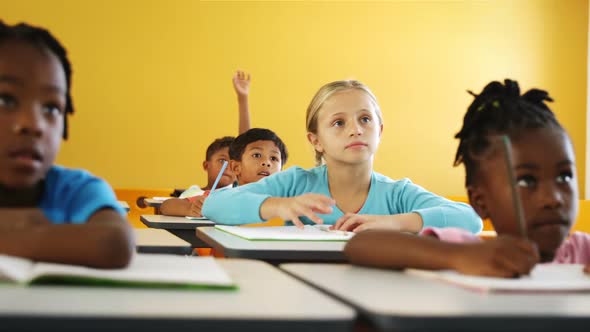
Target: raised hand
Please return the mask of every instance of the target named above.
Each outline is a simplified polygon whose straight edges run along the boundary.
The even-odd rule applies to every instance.
[[[234,75],[232,79],[233,85],[235,90],[238,97],[247,97],[249,94],[251,78],[251,75],[242,71],[238,70]]]

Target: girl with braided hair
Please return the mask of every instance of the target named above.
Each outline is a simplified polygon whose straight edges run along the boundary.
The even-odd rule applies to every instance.
[[[545,102],[553,101],[545,90],[532,89],[521,96],[517,81],[505,80],[504,84],[497,82],[490,82],[479,95],[471,93],[475,98],[465,115],[462,128],[455,137],[460,140],[454,165],[464,164],[466,172],[466,186],[470,203],[481,217],[490,219],[499,236],[495,239],[482,242],[476,237],[460,229],[449,228],[443,229],[432,228],[424,229],[419,237],[397,232],[372,231],[358,234],[348,244],[344,252],[353,263],[388,268],[453,269],[466,274],[506,277],[511,277],[528,274],[537,262],[590,264],[590,234],[576,232],[567,237],[578,212],[578,191],[576,177],[575,158],[571,140]],[[527,239],[520,237],[516,214],[514,210],[505,157],[497,139],[502,135],[508,136],[512,143],[512,163],[526,223]],[[590,273],[590,266],[586,265],[585,271]]]

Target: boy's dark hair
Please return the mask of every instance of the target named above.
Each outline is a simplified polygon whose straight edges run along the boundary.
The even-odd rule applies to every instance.
[[[44,51],[47,50],[54,54],[58,59],[62,66],[65,74],[67,87],[66,92],[66,102],[64,118],[64,130],[62,135],[65,141],[68,137],[68,114],[73,114],[74,109],[70,92],[72,71],[70,62],[67,55],[67,52],[60,42],[47,30],[42,28],[29,25],[25,23],[20,23],[16,25],[8,25],[0,20],[0,44],[9,41],[18,41],[27,43]]]
[[[206,160],[209,162],[213,154],[222,149],[227,147],[229,148],[231,144],[234,140],[235,138],[231,136],[224,136],[226,137],[219,138],[214,140],[208,147],[206,151]]]
[[[488,139],[490,135],[507,135],[511,138],[515,138],[521,130],[526,129],[553,127],[562,128],[552,112],[544,101],[553,101],[545,90],[531,89],[521,96],[518,82],[506,79],[503,84],[497,81],[490,82],[479,95],[469,91],[468,92],[476,98],[469,107],[463,121],[463,127],[454,137],[460,140],[455,159],[454,166],[464,163],[466,174],[466,186],[471,185],[475,179],[478,169],[478,156],[482,156],[491,145]]]
[[[254,142],[263,140],[268,141],[272,141],[278,148],[281,154],[282,166],[287,162],[288,156],[287,148],[281,139],[271,130],[262,128],[252,128],[236,137],[230,146],[229,153],[231,160],[241,161],[247,145]]]

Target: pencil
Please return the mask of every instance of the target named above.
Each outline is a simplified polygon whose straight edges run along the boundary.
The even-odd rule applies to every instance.
[[[502,135],[503,148],[507,171],[509,183],[511,190],[511,192],[514,210],[515,210],[518,224],[521,236],[525,238],[527,237],[526,230],[526,223],[524,217],[524,213],[520,196],[518,191],[515,174],[513,169],[512,154],[512,149],[510,140],[507,135]]]
[[[223,161],[223,164],[220,171],[219,172],[213,185],[211,188],[209,193],[211,194],[216,188],[228,164],[228,162],[227,161]]]

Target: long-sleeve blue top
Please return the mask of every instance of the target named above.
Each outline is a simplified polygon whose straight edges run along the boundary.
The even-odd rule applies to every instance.
[[[234,188],[225,189],[213,192],[205,201],[202,210],[203,215],[220,224],[236,225],[263,222],[260,216],[260,207],[268,197],[292,197],[308,193],[316,193],[331,197],[329,190],[327,168],[323,165],[308,170],[298,167],[293,167],[282,172],[276,173],[257,182]],[[423,227],[455,227],[462,228],[474,233],[481,231],[482,227],[482,221],[471,207],[464,203],[454,202],[434,194],[413,183],[409,179],[393,180],[374,171],[371,176],[371,182],[367,199],[357,214],[380,215],[389,215],[414,212],[421,215],[423,222]],[[331,214],[319,214],[325,224],[334,224],[344,213],[335,205]],[[312,224],[311,220],[303,216],[299,219],[306,224]]]

